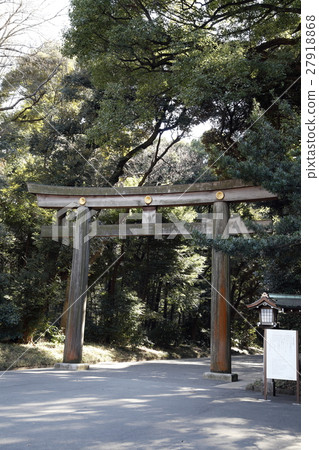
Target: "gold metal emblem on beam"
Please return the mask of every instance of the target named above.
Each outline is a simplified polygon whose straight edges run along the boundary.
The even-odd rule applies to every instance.
[[[216,198],[219,200],[222,200],[223,199],[225,195],[224,196],[224,192],[220,191],[219,190],[216,194]]]
[[[86,200],[85,197],[81,197],[79,200],[79,204],[83,206],[86,204]]]
[[[147,205],[151,204],[153,199],[152,198],[150,195],[146,195],[148,196],[145,196],[144,200]]]

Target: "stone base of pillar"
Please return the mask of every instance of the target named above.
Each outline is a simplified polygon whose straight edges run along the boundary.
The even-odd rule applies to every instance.
[[[89,364],[77,363],[57,363],[54,365],[54,369],[61,370],[77,371],[82,370],[89,370]]]
[[[206,379],[210,379],[218,381],[233,382],[238,381],[238,374],[230,373],[225,373],[209,372],[205,372],[202,376]]]

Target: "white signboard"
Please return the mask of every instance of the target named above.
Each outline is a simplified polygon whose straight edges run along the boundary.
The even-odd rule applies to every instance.
[[[267,329],[265,332],[264,367],[265,365],[266,378],[273,379],[292,380],[297,382],[297,331],[293,330],[284,330]]]

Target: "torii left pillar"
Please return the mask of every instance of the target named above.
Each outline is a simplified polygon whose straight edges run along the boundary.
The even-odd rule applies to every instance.
[[[81,363],[82,359],[82,351],[84,339],[84,334],[86,305],[88,281],[89,253],[89,233],[90,211],[88,207],[82,206],[77,209],[77,217],[74,225],[73,238],[73,253],[71,277],[69,293],[68,318],[67,322],[64,352],[63,363]]]

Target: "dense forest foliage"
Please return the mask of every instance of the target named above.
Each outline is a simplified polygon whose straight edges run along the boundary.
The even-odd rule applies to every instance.
[[[232,213],[241,215],[250,227],[255,219],[270,219],[273,225],[267,229],[256,228],[251,240],[238,236],[223,240],[209,240],[197,233],[191,240],[181,237],[158,240],[148,237],[129,239],[95,238],[91,240],[86,340],[98,343],[176,345],[182,342],[209,344],[211,257],[212,246],[231,255],[232,334],[243,346],[253,341],[254,333],[248,322],[256,324],[256,317],[245,308],[264,291],[293,294],[300,292],[300,2],[295,0],[175,1],[157,0],[72,0],[70,14],[71,27],[65,34],[63,49],[50,42],[35,52],[20,55],[1,75],[0,100],[1,139],[0,146],[0,340],[30,342],[54,324],[49,335],[65,329],[72,246],[39,237],[41,226],[55,222],[55,212],[38,208],[34,197],[27,192],[26,182],[72,186],[133,186],[189,183],[238,178],[260,185],[278,195],[278,200],[265,203],[232,205]],[[170,211],[182,220],[191,221],[198,212],[210,212],[209,207],[160,209],[165,218]],[[105,210],[98,214],[98,220],[105,224],[118,223],[118,210]],[[200,140],[191,139],[193,127],[203,124],[206,130]],[[0,40],[0,50],[7,48],[9,42]]]

